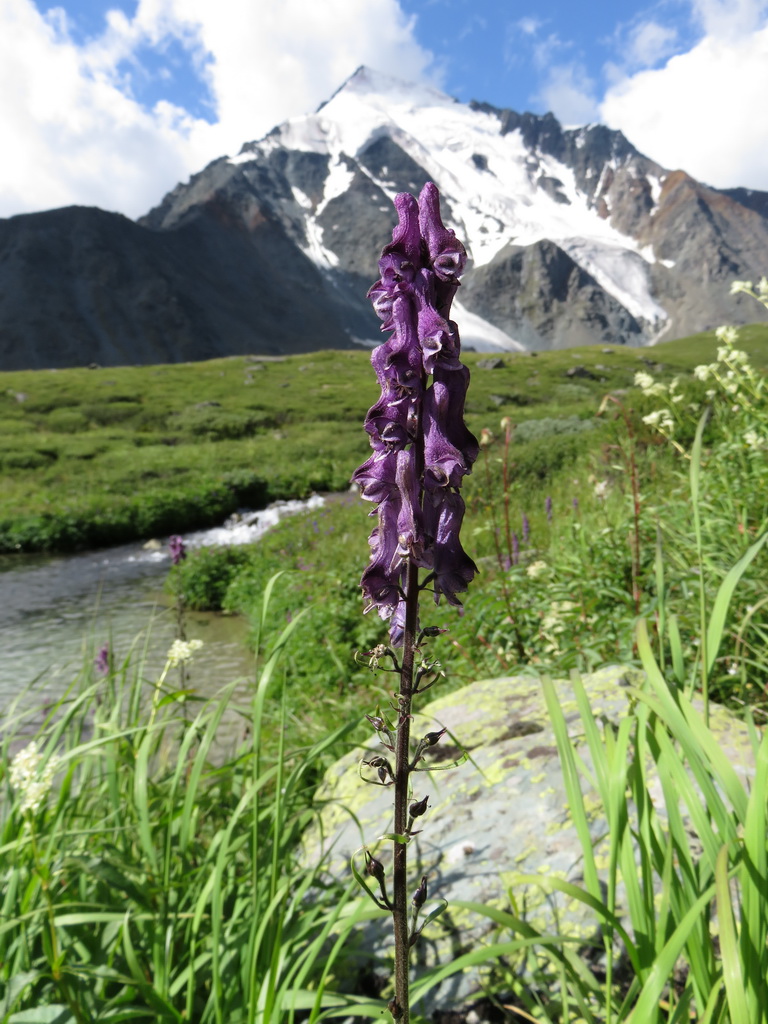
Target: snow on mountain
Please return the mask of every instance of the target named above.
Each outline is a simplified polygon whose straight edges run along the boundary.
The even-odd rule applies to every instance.
[[[545,239],[554,242],[633,315],[661,330],[669,317],[653,297],[646,263],[655,261],[651,251],[641,251],[636,240],[613,227],[609,221],[601,217],[578,186],[572,169],[552,156],[532,154],[519,130],[500,135],[498,117],[469,107],[432,88],[410,84],[363,67],[314,114],[289,120],[233,160],[239,165],[281,149],[314,153],[329,158],[329,171],[315,217],[348,188],[354,176],[348,158],[357,161],[374,142],[385,136],[394,142],[437,183],[452,213],[447,222],[464,241],[473,266],[487,265],[509,243],[526,247]],[[308,252],[318,265],[333,265],[333,255],[322,245],[322,233],[308,216]],[[385,165],[380,176],[368,172],[371,180],[391,201],[400,189]],[[478,343],[517,347],[496,328],[494,342]],[[657,197],[661,186],[657,177],[649,187]],[[582,135],[575,145],[582,147],[586,138]]]

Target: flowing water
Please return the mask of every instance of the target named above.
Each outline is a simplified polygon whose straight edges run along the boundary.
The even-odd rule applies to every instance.
[[[57,698],[81,670],[94,674],[93,660],[100,647],[108,643],[115,665],[131,654],[133,659],[144,655],[144,677],[156,678],[162,668],[168,648],[177,635],[176,612],[172,600],[163,593],[163,583],[171,563],[166,545],[153,541],[64,556],[41,555],[0,556],[0,711],[5,710],[20,692],[25,706],[39,705]],[[240,618],[201,613],[187,613],[186,637],[203,639],[205,645],[189,668],[190,685],[202,695],[212,694],[223,685],[239,677],[247,689],[254,675],[254,659],[245,644],[248,624]],[[184,536],[186,547],[253,542],[284,515],[323,505],[323,498],[315,496],[307,502],[280,502],[263,511],[234,517],[221,527]]]

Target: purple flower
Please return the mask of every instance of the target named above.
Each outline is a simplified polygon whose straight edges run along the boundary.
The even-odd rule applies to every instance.
[[[552,515],[553,517],[552,508],[552,500],[551,496],[547,496],[545,500],[545,509],[547,520],[550,524],[552,521]]]
[[[438,188],[427,182],[418,199],[403,192],[394,199],[399,222],[379,261],[380,278],[368,292],[383,331],[391,332],[389,339],[373,351],[372,362],[382,394],[369,411],[365,423],[373,453],[353,475],[363,498],[376,504],[377,525],[370,536],[371,559],[361,581],[367,611],[375,607],[382,618],[390,620],[390,639],[394,646],[403,645],[407,565],[429,569],[436,602],[443,596],[450,604],[461,605],[456,595],[466,590],[477,569],[458,539],[465,506],[458,492],[463,478],[470,471],[478,453],[478,443],[462,419],[470,372],[459,362],[460,342],[457,325],[450,319],[450,309],[467,257],[463,246],[441,221]]]
[[[111,661],[109,644],[104,644],[99,650],[94,662],[95,669],[99,674],[104,676],[108,675],[111,669]]]
[[[177,565],[186,558],[186,548],[182,537],[178,535],[174,535],[169,538],[168,545],[171,560],[173,565]]]
[[[519,540],[516,532],[513,532],[511,537],[512,545],[512,564],[516,565],[519,564],[519,555],[520,549]]]
[[[523,512],[522,519],[522,539],[524,544],[527,544],[529,539],[530,533],[530,526],[529,521],[527,515]]]

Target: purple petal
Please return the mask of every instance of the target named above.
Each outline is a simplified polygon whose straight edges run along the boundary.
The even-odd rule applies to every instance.
[[[465,591],[477,571],[477,567],[473,561],[464,551],[459,538],[459,534],[465,508],[463,500],[459,494],[447,490],[442,492],[440,504],[432,507],[432,511],[436,516],[433,564],[435,598],[436,604],[442,594],[453,605],[461,605],[455,594]]]
[[[400,193],[395,197],[394,204],[399,217],[399,224],[393,229],[392,242],[383,248],[379,264],[382,283],[389,288],[399,281],[412,282],[421,266],[421,240],[419,228],[419,208],[416,199],[408,193]]]

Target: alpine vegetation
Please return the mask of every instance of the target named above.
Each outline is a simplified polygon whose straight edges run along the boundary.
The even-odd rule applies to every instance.
[[[374,608],[389,624],[390,646],[382,644],[366,654],[373,670],[388,662],[387,670],[400,675],[400,687],[392,706],[397,719],[394,725],[380,709],[368,718],[385,748],[394,754],[394,766],[386,756],[375,756],[362,763],[376,774],[365,781],[394,788],[393,875],[390,900],[383,865],[366,850],[366,870],[378,886],[375,895],[355,872],[378,906],[392,912],[395,944],[395,995],[388,1006],[393,1017],[404,1024],[409,1020],[408,952],[420,936],[419,913],[427,898],[427,878],[423,876],[412,897],[410,924],[407,902],[407,852],[415,820],[427,811],[427,799],[412,801],[410,775],[424,769],[425,751],[438,742],[443,732],[429,733],[410,750],[411,699],[431,686],[441,675],[439,663],[421,658],[422,643],[443,630],[419,626],[420,593],[431,590],[437,603],[443,595],[449,603],[460,606],[458,594],[466,590],[478,569],[462,547],[459,534],[465,508],[459,489],[478,454],[479,444],[464,422],[464,407],[470,372],[460,361],[459,329],[448,317],[466,260],[465,248],[441,221],[438,189],[429,181],[417,199],[404,192],[394,198],[399,221],[379,261],[381,276],[368,293],[389,339],[374,351],[371,360],[381,388],[381,397],[370,409],[364,422],[374,454],[352,475],[364,499],[376,503],[377,524],[370,536],[371,560],[360,581],[368,612]]]

